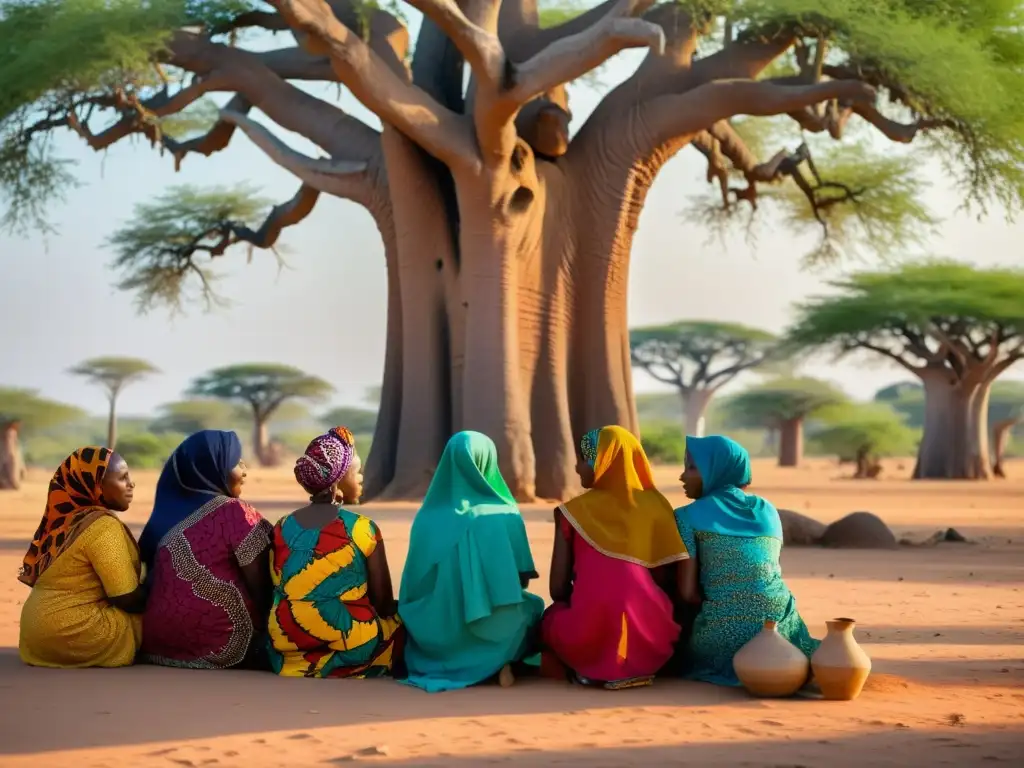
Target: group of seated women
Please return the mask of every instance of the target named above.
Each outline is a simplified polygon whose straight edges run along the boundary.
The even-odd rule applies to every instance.
[[[207,430],[191,435],[173,452],[160,475],[153,510],[138,542],[115,514],[129,509],[135,487],[123,457],[102,447],[83,447],[66,459],[51,479],[45,513],[24,560],[20,580],[33,589],[22,610],[19,649],[26,664],[52,667],[123,666],[138,662],[176,667],[264,669],[292,677],[391,677],[426,691],[452,690],[490,681],[510,686],[517,675],[535,674],[613,689],[647,684],[661,673],[726,685],[738,685],[731,658],[769,620],[809,657],[816,647],[780,574],[782,535],[778,513],[768,501],[744,491],[751,481],[749,454],[725,436],[688,437],[681,482],[692,503],[675,511],[654,485],[650,465],[636,436],[614,425],[584,435],[576,468],[586,492],[556,507],[550,575],[551,606],[527,589],[537,574],[523,518],[500,472],[494,442],[479,432],[458,432],[448,443],[413,524],[397,601],[379,526],[351,509],[362,495],[362,465],[351,432],[340,426],[312,440],[293,471],[310,502],[272,525],[241,497],[246,474],[236,433]]]

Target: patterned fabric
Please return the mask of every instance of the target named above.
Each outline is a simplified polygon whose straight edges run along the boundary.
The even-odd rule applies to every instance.
[[[464,688],[481,682],[498,673],[506,663],[522,660],[530,650],[531,631],[543,612],[543,599],[524,590],[521,577],[537,578],[524,522],[514,499],[499,471],[497,450],[492,440],[479,432],[459,432],[449,440],[422,505],[414,518],[400,592],[399,613],[409,632],[405,658],[409,676],[402,682],[432,692]]]
[[[688,517],[695,530],[734,536],[765,536],[782,540],[782,526],[776,509],[766,500],[756,495],[745,493],[742,489],[751,483],[751,471],[749,454],[740,444],[726,437],[715,435],[701,438],[688,436],[686,440],[687,451],[702,478],[702,496],[687,506]]]
[[[215,669],[239,666],[262,648],[262,638],[254,628],[263,626],[264,618],[256,614],[241,569],[255,561],[270,545],[271,526],[254,508],[239,500],[220,495],[211,500],[169,531],[158,544],[149,578],[151,586],[144,619],[143,659],[150,663],[178,667]]]
[[[672,658],[681,630],[674,620],[672,601],[656,582],[650,570],[641,565],[623,559],[610,557],[598,551],[579,535],[560,512],[556,512],[557,535],[569,542],[572,549],[573,584],[570,601],[553,603],[545,612],[541,626],[544,645],[583,682],[600,684],[610,688],[629,687],[658,672]]]
[[[698,556],[704,602],[695,620],[690,641],[686,677],[725,686],[740,686],[731,662],[735,653],[761,630],[765,619],[775,619],[779,633],[810,657],[821,643],[811,636],[797,609],[795,599],[783,581],[780,563],[782,540],[774,537],[729,536],[716,533],[694,530],[688,517],[689,506],[676,510],[676,519],[686,546]]]
[[[580,441],[581,453],[584,460],[593,468],[596,463],[600,429],[588,431]]]
[[[133,663],[142,637],[142,616],[126,613],[109,602],[108,598],[131,594],[139,585],[140,561],[138,549],[128,529],[114,515],[102,515],[86,528],[80,528],[73,542],[62,549],[62,554],[41,573],[21,611],[19,653],[23,662],[35,666],[67,668],[128,666]]]
[[[49,484],[45,511],[25,556],[18,579],[29,586],[33,586],[42,574],[76,539],[90,525],[103,516],[112,514],[105,508],[102,498],[101,484],[112,454],[107,448],[88,446],[75,451],[57,468]]]
[[[165,466],[158,481],[153,511],[140,537],[140,546],[143,560],[151,570],[157,548],[167,533],[215,498],[229,496],[229,476],[241,459],[242,445],[236,433],[216,430],[203,430],[188,437],[175,449]]]
[[[294,472],[297,482],[313,497],[326,490],[343,477],[351,465],[355,452],[354,437],[346,427],[336,427],[327,433],[316,438],[309,443],[304,454],[296,461]]]
[[[398,617],[381,617],[369,600],[367,560],[381,541],[379,529],[371,520],[339,507],[337,518],[322,529],[306,529],[290,514],[274,526],[271,571],[274,588],[273,604],[268,625],[268,652],[272,669],[282,676],[354,678],[375,677],[389,674],[396,654],[400,654],[404,632]]]
[[[622,427],[614,426],[600,429],[597,458],[594,468],[593,488],[559,507],[563,516],[590,545],[608,557],[626,560],[648,568],[652,568],[685,559],[688,555],[675,525],[671,506],[667,500],[654,486],[650,465],[638,439]]]

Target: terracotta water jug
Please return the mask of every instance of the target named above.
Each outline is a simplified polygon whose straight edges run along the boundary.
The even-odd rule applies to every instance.
[[[809,676],[809,663],[803,652],[778,633],[775,620],[766,620],[762,630],[736,653],[733,659],[734,670],[741,683],[753,695],[761,697],[783,697],[792,695],[804,685]]]
[[[853,619],[845,618],[837,618],[827,622],[827,634],[817,651],[812,655],[811,664],[815,680],[825,698],[831,700],[853,700],[859,695],[870,673],[872,665],[869,657],[857,643],[853,633],[855,623]]]

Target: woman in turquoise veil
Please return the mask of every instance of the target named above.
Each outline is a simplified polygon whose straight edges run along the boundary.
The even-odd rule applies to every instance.
[[[477,432],[461,432],[450,438],[422,505],[412,524],[409,549],[400,586],[399,613],[408,633],[404,659],[409,673],[404,683],[432,692],[468,687],[498,675],[503,686],[513,682],[510,665],[521,660],[530,651],[535,628],[544,610],[543,600],[524,589],[537,576],[522,516],[498,468],[496,447],[491,439]]]

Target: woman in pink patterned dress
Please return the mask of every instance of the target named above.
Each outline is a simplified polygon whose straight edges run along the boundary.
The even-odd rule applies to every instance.
[[[240,440],[234,432],[205,430],[188,437],[170,457],[159,480],[153,512],[139,540],[150,592],[143,623],[141,661],[166,666],[208,669],[265,667],[264,645],[271,590],[269,575],[270,524],[253,508],[239,499],[245,476]]]

